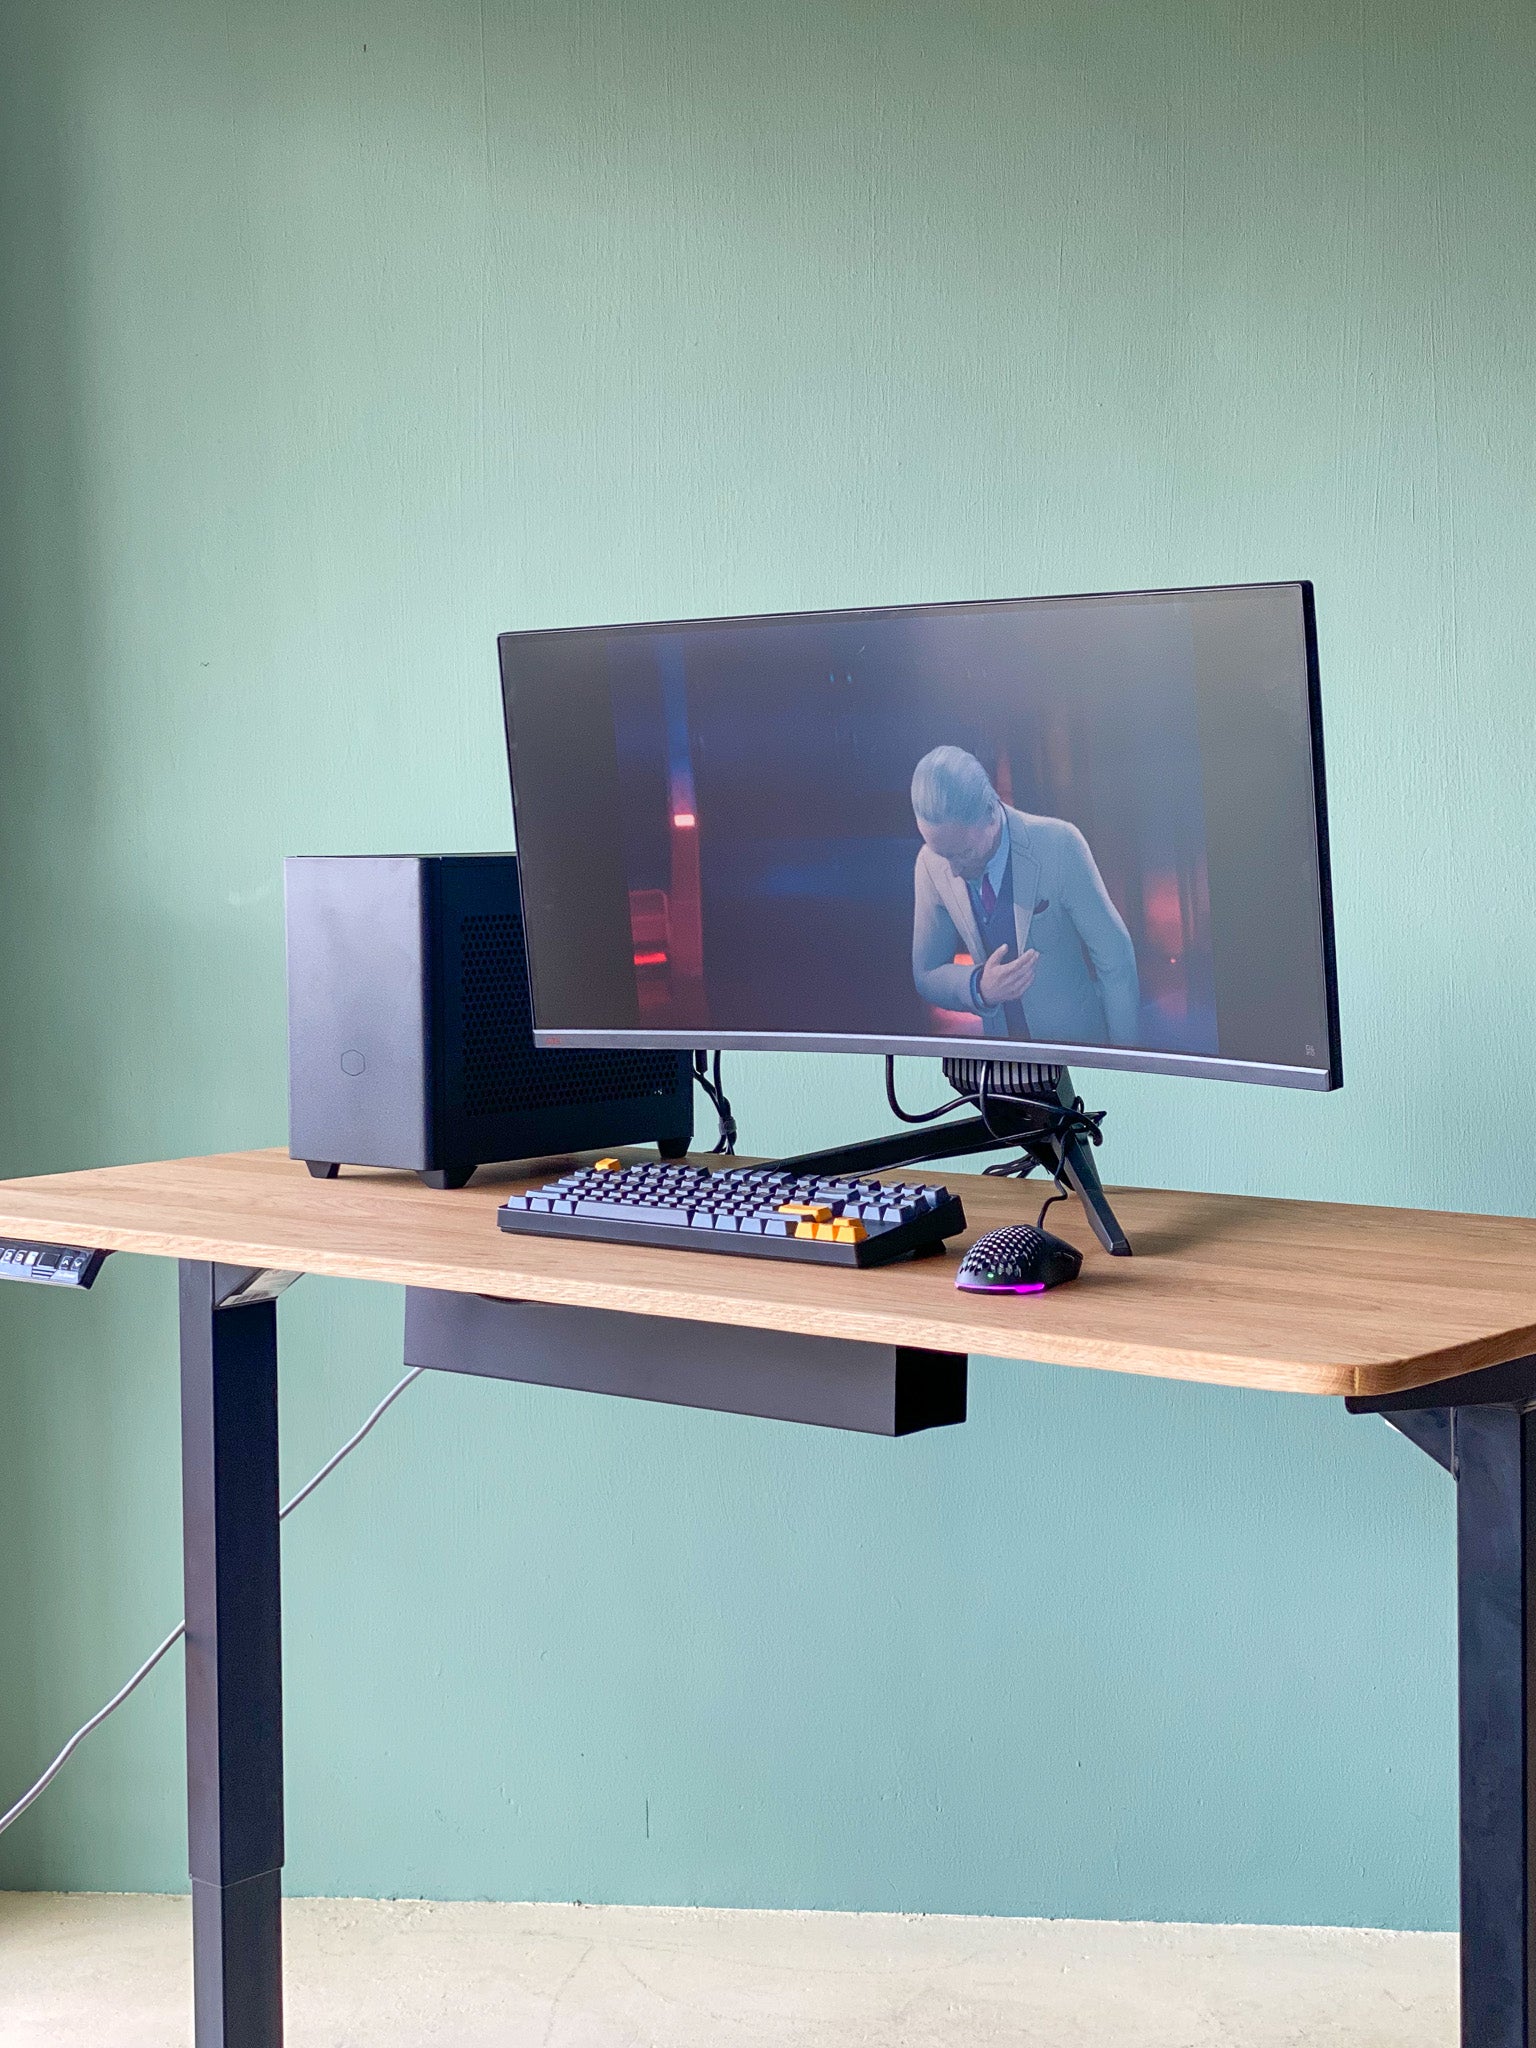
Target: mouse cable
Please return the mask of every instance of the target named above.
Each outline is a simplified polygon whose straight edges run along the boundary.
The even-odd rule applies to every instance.
[[[715,1155],[734,1156],[739,1131],[732,1108],[722,1086],[722,1056],[718,1050],[714,1051],[712,1073],[708,1053],[698,1049],[692,1056],[692,1077],[715,1109],[719,1122],[718,1140],[712,1151]]]
[[[0,1835],[10,1828],[47,1789],[85,1739],[124,1703],[187,1632],[184,1618],[123,1686],[98,1712],[77,1730],[40,1778],[0,1819]],[[366,1437],[397,1398],[425,1371],[424,1367],[412,1367],[384,1397],[357,1430],[280,1510],[279,1522],[286,1520],[334,1471]]]

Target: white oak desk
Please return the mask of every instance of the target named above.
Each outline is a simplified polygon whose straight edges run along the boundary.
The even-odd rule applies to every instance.
[[[460,1192],[430,1192],[409,1175],[355,1170],[323,1183],[275,1150],[0,1182],[0,1235],[174,1258],[180,1262],[190,1828],[198,2048],[276,2048],[281,2039],[280,1871],[283,1853],[275,1294],[282,1276],[315,1273],[405,1283],[409,1362],[897,1434],[962,1419],[968,1354],[1344,1397],[1355,1412],[1381,1412],[1456,1476],[1460,1615],[1463,2042],[1477,2048],[1536,2048],[1536,1712],[1536,1263],[1536,1222],[1156,1191],[1112,1193],[1137,1255],[1117,1261],[1098,1251],[1073,1203],[1052,1211],[1052,1224],[1087,1254],[1079,1282],[1027,1300],[959,1295],[951,1257],[865,1271],[500,1234],[493,1211],[516,1179],[488,1175]],[[949,1175],[975,1232],[1034,1213],[1039,1190],[982,1176]]]

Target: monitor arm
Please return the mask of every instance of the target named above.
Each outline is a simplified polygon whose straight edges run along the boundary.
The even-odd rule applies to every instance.
[[[943,1061],[944,1076],[962,1100],[975,1103],[980,1114],[952,1122],[929,1122],[883,1137],[788,1158],[775,1163],[794,1173],[828,1176],[882,1172],[889,1168],[1019,1146],[1028,1162],[1023,1171],[1041,1168],[1076,1193],[1099,1241],[1112,1255],[1129,1256],[1132,1248],[1104,1192],[1091,1151],[1100,1141],[1101,1112],[1084,1111],[1066,1068],[1022,1062],[968,1058]]]

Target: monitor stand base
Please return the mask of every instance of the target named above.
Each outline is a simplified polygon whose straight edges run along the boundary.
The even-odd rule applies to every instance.
[[[1067,1069],[1032,1065],[1016,1061],[945,1060],[945,1077],[964,1098],[980,1103],[985,1093],[985,1115],[913,1127],[882,1137],[782,1159],[774,1163],[794,1173],[831,1177],[880,1173],[894,1167],[1018,1147],[1049,1175],[1057,1175],[1077,1195],[1099,1242],[1113,1255],[1129,1257],[1132,1248],[1104,1192],[1092,1154],[1092,1143],[1081,1127],[1072,1128],[1070,1114],[1076,1095]]]

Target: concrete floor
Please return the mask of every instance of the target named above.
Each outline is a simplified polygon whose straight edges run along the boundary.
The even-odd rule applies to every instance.
[[[1451,2048],[1457,2036],[1454,1936],[888,1916],[295,1899],[286,1905],[289,2048],[946,2048],[1420,2048]],[[190,2042],[187,1901],[147,1896],[0,1894],[0,2044],[8,2048],[183,2048]]]

